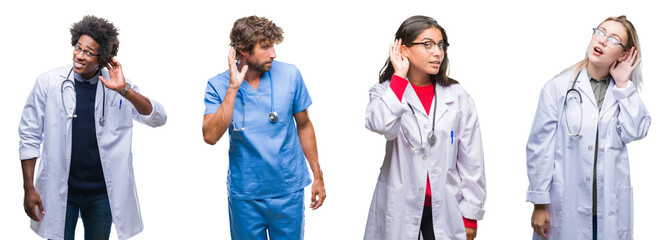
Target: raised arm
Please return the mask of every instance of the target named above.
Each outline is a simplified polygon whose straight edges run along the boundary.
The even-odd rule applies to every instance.
[[[230,76],[230,83],[224,98],[216,112],[212,114],[208,114],[204,116],[202,129],[204,141],[209,144],[214,145],[223,135],[227,130],[232,118],[235,101],[239,87],[243,81],[248,68],[246,65],[242,67],[241,71],[238,70],[236,63],[236,53],[235,49],[230,47],[228,59]]]

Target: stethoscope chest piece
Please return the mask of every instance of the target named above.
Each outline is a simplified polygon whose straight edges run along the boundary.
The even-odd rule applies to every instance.
[[[99,120],[99,125],[101,126],[105,126],[105,120],[102,116]]]
[[[428,143],[433,144],[436,142],[437,138],[435,134],[434,135],[434,131],[431,130],[427,135],[427,139]]]
[[[269,121],[273,123],[277,122],[278,118],[278,113],[273,111],[273,113],[272,111],[269,115]]]

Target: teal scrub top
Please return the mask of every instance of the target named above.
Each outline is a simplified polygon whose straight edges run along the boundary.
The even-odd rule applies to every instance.
[[[263,73],[258,89],[254,90],[247,82],[243,82],[239,88],[234,107],[233,119],[227,130],[230,139],[229,160],[229,167],[227,179],[228,196],[233,199],[245,200],[252,199],[263,199],[281,196],[298,191],[311,183],[311,179],[308,172],[305,159],[297,132],[293,114],[306,110],[312,104],[311,99],[298,69],[293,65],[274,60],[270,71]],[[221,104],[229,85],[229,70],[210,78],[208,82],[205,95],[205,115],[215,113]],[[270,122],[268,118],[272,108],[274,97],[274,109],[279,115],[277,122]],[[240,130],[244,124],[244,131],[234,131],[233,124]]]

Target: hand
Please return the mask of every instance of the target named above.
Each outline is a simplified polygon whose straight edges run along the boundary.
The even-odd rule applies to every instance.
[[[476,238],[477,230],[476,228],[467,228],[466,226],[465,230],[466,229],[467,240],[474,240]]]
[[[326,197],[325,186],[324,188],[323,178],[321,177],[317,177],[319,178],[315,178],[312,184],[312,192],[310,208],[314,210],[318,209],[323,203]],[[318,202],[317,199],[317,194],[318,196]]]
[[[238,69],[236,63],[236,51],[232,46],[229,51],[228,60],[230,77],[230,81],[229,88],[236,89],[238,89],[241,85],[244,80],[245,75],[248,69],[247,65],[243,66],[241,73]]]
[[[40,196],[34,188],[29,189],[25,190],[24,201],[24,210],[29,217],[35,221],[39,222],[41,220],[37,214],[35,210],[36,205],[38,207],[41,214],[41,216],[45,214],[44,210]]]
[[[120,93],[124,89],[126,84],[121,65],[118,61],[112,58],[110,62],[106,66],[108,70],[110,79],[109,80],[105,79],[102,75],[98,77],[103,83],[106,87]]]
[[[400,39],[396,39],[393,44],[390,45],[389,52],[389,58],[392,65],[395,71],[394,74],[400,77],[405,78],[407,74],[409,67],[409,61],[406,57],[402,56],[401,52],[402,40]]]
[[[548,237],[546,234],[548,230],[550,221],[550,219],[547,208],[547,204],[536,204],[533,212],[531,220],[531,224],[533,228],[535,233],[547,239]]]
[[[636,55],[637,57],[638,51],[632,46],[628,53],[632,52],[632,54],[628,54],[624,60],[620,61],[616,61],[610,65],[609,71],[616,84],[620,88],[625,87],[633,71],[637,68],[641,61],[641,58],[635,61]]]

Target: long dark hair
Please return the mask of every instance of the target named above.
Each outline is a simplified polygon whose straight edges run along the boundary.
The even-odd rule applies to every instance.
[[[429,17],[417,15],[409,18],[404,21],[396,32],[395,37],[397,39],[401,39],[404,46],[410,46],[406,44],[413,42],[425,29],[433,27],[437,28],[440,31],[445,42],[448,42],[447,36],[445,30],[439,25],[435,19]],[[431,82],[435,83],[436,82],[443,86],[448,86],[459,82],[447,76],[447,71],[449,67],[449,61],[445,50],[445,55],[439,69],[438,73],[434,75],[430,75]],[[388,57],[380,72],[379,77],[379,83],[382,83],[388,80],[390,80],[395,71]]]

